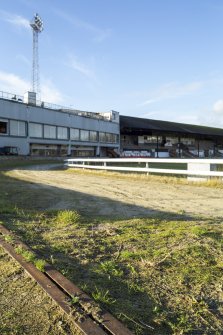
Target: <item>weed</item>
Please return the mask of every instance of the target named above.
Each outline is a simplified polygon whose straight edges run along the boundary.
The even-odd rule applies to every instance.
[[[109,279],[110,279],[112,275],[112,277],[119,277],[123,276],[123,270],[119,268],[118,267],[116,263],[112,260],[110,261],[106,261],[101,263],[99,267],[99,271],[100,270],[105,273],[109,275]]]
[[[71,304],[75,304],[79,303],[80,299],[78,296],[72,296],[71,299]]]
[[[18,245],[15,249],[16,253],[21,255],[22,256],[23,256],[26,261],[31,263],[35,265],[37,269],[41,271],[42,272],[46,271],[45,270],[46,261],[41,259],[37,259],[34,253],[25,249],[20,245]]]
[[[15,250],[17,254],[22,255],[25,250],[22,246],[23,245],[19,245],[15,247]]]
[[[93,297],[95,301],[100,302],[104,304],[110,305],[115,303],[116,301],[117,300],[113,299],[112,298],[109,294],[109,290],[105,290],[101,289],[101,290],[96,287],[95,288],[95,292],[92,293],[92,297]]]
[[[25,258],[25,260],[29,262],[34,263],[35,259],[35,256],[33,252],[27,250],[23,250],[21,255]]]
[[[56,261],[53,255],[50,255],[50,261],[52,265],[54,265]]]
[[[9,235],[4,235],[4,238],[6,242],[11,243],[12,243],[14,239],[13,238],[12,236],[8,234]]]
[[[87,284],[86,283],[82,283],[80,286],[81,288],[84,292],[88,292],[89,289]]]
[[[65,227],[69,225],[75,225],[79,222],[80,218],[80,216],[78,212],[69,210],[65,210],[63,211],[59,211],[56,216],[55,219],[55,223],[60,227]]]
[[[68,275],[69,271],[66,269],[61,269],[61,273],[65,276]]]
[[[39,271],[43,272],[45,271],[46,261],[42,259],[35,259],[34,262],[34,264]]]

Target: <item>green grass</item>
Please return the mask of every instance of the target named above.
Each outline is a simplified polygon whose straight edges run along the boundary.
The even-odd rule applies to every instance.
[[[42,259],[35,259],[34,262],[34,264],[39,271],[43,272],[45,271],[46,261]]]
[[[35,165],[42,165],[59,163],[61,162],[62,164],[63,160],[62,159],[60,160],[47,159],[41,158],[43,159],[37,158],[39,159],[32,158],[28,157],[30,158],[23,157],[25,158],[17,157],[7,157],[9,158],[5,159],[0,158],[0,171],[2,170],[6,170],[10,169],[28,167]]]
[[[15,231],[18,236],[40,254],[41,259],[45,259],[50,262],[67,277],[73,281],[101,305],[110,311],[128,326],[136,335],[145,335],[151,332],[156,335],[161,334],[193,334],[221,335],[223,326],[222,289],[223,257],[223,235],[222,230],[223,220],[219,219],[203,218],[185,219],[169,215],[168,219],[160,216],[122,220],[115,220],[98,217],[91,218],[72,210],[44,211],[27,207],[27,198],[32,204],[38,196],[42,197],[42,201],[47,201],[46,195],[40,190],[34,189],[33,194],[28,194],[24,185],[23,192],[20,191],[23,184],[1,173],[0,182],[2,191],[0,202],[0,220],[6,227]],[[40,267],[44,271],[45,262],[35,258],[33,253],[25,252],[21,247],[17,247],[19,252],[29,261]],[[16,205],[11,202],[17,191],[20,196],[19,201]],[[73,304],[78,303],[78,297],[74,297]]]
[[[95,290],[92,293],[92,297],[93,297],[95,301],[103,304],[107,306],[115,303],[117,301],[111,297],[109,293],[109,290],[102,290],[96,287],[95,286]]]
[[[82,217],[82,222],[77,225],[59,226],[54,224],[59,213],[32,213],[32,220],[28,212],[16,217],[7,215],[7,226],[16,230],[18,235],[36,249],[50,262],[53,256],[55,266],[74,282],[81,287],[97,301],[126,323],[137,334],[147,334],[144,323],[155,328],[154,334],[200,334],[220,334],[222,325],[221,315],[223,311],[220,302],[219,290],[221,285],[223,266],[223,252],[222,221],[211,220],[180,221],[148,218],[119,221],[106,221],[100,222],[100,229],[97,229],[98,221],[94,223],[94,232],[92,237],[92,223],[86,217]],[[25,253],[25,259],[33,261],[31,254]]]
[[[78,223],[80,219],[80,216],[78,212],[77,211],[65,210],[60,210],[62,211],[57,212],[55,219],[55,224],[60,227],[65,227],[69,225],[74,225]]]
[[[45,271],[46,261],[42,259],[38,259],[35,254],[31,251],[25,249],[20,245],[19,245],[15,247],[15,249],[16,253],[22,256],[26,261],[31,263],[35,265],[37,269],[43,272]]]

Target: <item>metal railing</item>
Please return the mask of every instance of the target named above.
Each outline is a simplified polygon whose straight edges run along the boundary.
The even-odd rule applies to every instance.
[[[219,159],[175,159],[137,158],[113,158],[115,159],[107,158],[106,159],[96,158],[91,159],[85,158],[73,158],[65,160],[65,167],[78,168],[90,169],[99,170],[108,170],[124,172],[139,172],[148,174],[151,173],[178,175],[196,176],[207,177],[223,177],[223,160]],[[221,171],[217,171],[220,165],[222,167]]]
[[[71,108],[73,107],[68,107],[51,103],[47,102],[43,102],[42,100],[36,100],[35,106],[36,106],[53,110],[56,110],[62,112],[79,116],[101,120],[109,122],[112,121],[106,116],[102,114],[104,113],[98,113],[86,111],[82,111]],[[15,101],[22,103],[27,103],[24,101],[24,97],[20,95],[7,92],[0,91],[0,99]]]

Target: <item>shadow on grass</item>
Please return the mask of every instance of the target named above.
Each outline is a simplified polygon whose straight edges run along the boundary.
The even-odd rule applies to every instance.
[[[69,190],[58,187],[50,186],[43,184],[23,181],[0,174],[0,186],[1,190],[0,207],[0,219],[6,227],[13,230],[28,244],[33,248],[37,250],[41,257],[50,260],[54,259],[54,266],[77,285],[81,287],[88,293],[92,293],[97,288],[105,292],[108,290],[110,296],[117,301],[111,304],[107,303],[105,307],[122,320],[124,320],[131,329],[137,334],[171,334],[169,327],[161,322],[154,324],[156,304],[150,296],[136,285],[128,286],[125,275],[128,276],[128,269],[123,269],[123,276],[118,277],[101,273],[96,271],[97,260],[93,259],[83,259],[83,261],[72,255],[70,248],[62,247],[58,247],[49,244],[47,240],[43,238],[43,231],[33,224],[30,214],[28,220],[26,217],[26,211],[38,212],[53,209],[68,209],[76,210],[89,222],[92,218],[95,226],[97,218],[100,225],[100,220],[122,220],[134,218],[160,218],[179,221],[192,220],[193,218],[183,215],[175,215],[168,212],[159,211],[114,200],[101,196],[94,196],[84,193]],[[113,254],[112,246],[105,251],[108,258]],[[153,331],[146,326],[141,325],[140,321],[155,328]],[[15,212],[9,210],[15,207],[19,208],[20,215]],[[136,274],[135,284],[137,284],[138,279]],[[59,241],[64,237],[58,236]],[[106,211],[102,210],[106,207]],[[132,283],[134,284],[134,277]]]
[[[127,325],[135,334],[146,335],[152,334],[156,335],[161,334],[165,335],[172,333],[168,325],[160,320],[157,324],[154,320],[157,316],[155,312],[157,305],[155,302],[147,293],[140,289],[140,285],[136,274],[135,283],[133,278],[128,284],[126,279],[129,274],[129,269],[122,266],[123,271],[123,275],[119,277],[96,271],[100,265],[95,252],[95,258],[87,257],[76,257],[72,255],[72,250],[67,250],[67,247],[51,245],[48,240],[44,239],[41,233],[37,232],[33,232],[28,222],[21,226],[18,221],[12,220],[9,217],[2,221],[6,227],[12,230],[19,236],[21,240],[29,245],[37,253],[39,257],[46,260],[54,266],[59,271],[78,286],[84,291],[93,297],[91,294],[98,291],[105,295],[106,300],[103,304],[99,299],[98,303],[105,309],[109,311]],[[114,252],[111,245],[111,249],[107,248],[105,258],[113,258]],[[63,239],[63,236],[58,236],[59,241]],[[149,325],[149,327],[144,325],[143,324]],[[26,225],[27,229],[24,228]]]

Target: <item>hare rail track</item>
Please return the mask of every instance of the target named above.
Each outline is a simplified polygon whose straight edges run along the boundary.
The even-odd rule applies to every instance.
[[[18,240],[14,234],[4,227],[0,225],[0,246],[14,259],[22,266],[25,270],[44,290],[60,307],[69,317],[70,319],[81,332],[86,335],[133,335],[124,325],[109,313],[100,309],[100,308],[92,299],[73,283],[66,278],[59,272],[53,268],[50,264],[45,263],[44,272],[39,271],[34,264],[25,260],[22,255],[16,253],[15,247],[19,246],[26,250],[31,251],[31,249],[25,244]],[[9,240],[9,235],[12,238],[10,243],[5,240]]]

